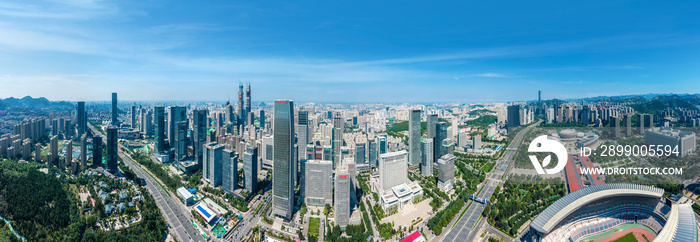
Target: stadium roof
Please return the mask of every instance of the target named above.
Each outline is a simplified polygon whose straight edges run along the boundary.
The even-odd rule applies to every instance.
[[[698,230],[696,218],[690,204],[683,204],[679,205],[673,204],[666,224],[654,241],[698,241]]]
[[[530,227],[543,234],[547,234],[562,220],[583,206],[597,200],[610,197],[629,196],[637,196],[654,197],[659,198],[663,196],[664,191],[660,188],[634,184],[615,183],[611,184],[604,184],[587,187],[571,193],[558,200],[547,208],[532,221]]]

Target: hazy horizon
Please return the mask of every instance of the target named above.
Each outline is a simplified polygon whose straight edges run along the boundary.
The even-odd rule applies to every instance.
[[[154,2],[108,1],[8,1],[0,4],[0,62],[0,96],[42,96],[54,100],[106,100],[112,92],[118,92],[122,100],[222,100],[237,98],[238,82],[252,82],[253,100],[292,99],[302,101],[363,103],[440,102],[500,102],[512,100],[532,100],[541,89],[544,99],[570,99],[595,96],[612,96],[639,93],[700,93],[697,62],[700,39],[700,21],[693,21],[700,3],[668,4],[660,2],[561,2],[542,4],[526,2],[455,2],[429,5],[418,3],[393,4],[362,1],[349,3],[327,2],[316,3],[275,1],[271,2]]]

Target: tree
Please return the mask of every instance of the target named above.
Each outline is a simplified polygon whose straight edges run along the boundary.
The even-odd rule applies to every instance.
[[[305,240],[305,238],[301,229],[300,231],[299,229],[298,234],[300,240]]]
[[[324,213],[326,217],[329,215],[331,208],[332,207],[328,204],[326,204],[324,208]]]

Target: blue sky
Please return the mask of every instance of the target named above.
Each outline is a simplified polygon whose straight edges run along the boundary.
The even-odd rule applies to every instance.
[[[604,95],[659,93],[700,93],[700,20],[697,16],[700,1],[679,1],[672,5],[661,1],[461,1],[448,2],[404,1],[390,3],[385,1],[112,1],[70,0],[66,1],[0,1],[0,97],[43,96],[53,100],[108,100],[112,91],[118,92],[121,100],[221,100],[237,98],[238,81],[251,81],[254,101],[288,98],[303,102],[477,102],[532,100],[541,89],[545,98],[574,98]]]

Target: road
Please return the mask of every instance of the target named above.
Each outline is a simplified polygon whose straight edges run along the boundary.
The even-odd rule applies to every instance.
[[[257,197],[261,200],[256,204],[263,204],[260,210],[257,214],[254,210],[256,209],[257,205],[252,206],[254,207],[249,207],[249,212],[244,215],[241,222],[235,229],[231,234],[227,241],[241,241],[252,233],[252,229],[257,225],[261,218],[258,213],[262,212],[266,210],[266,204],[264,204],[265,200],[271,198],[267,193]]]
[[[175,200],[176,199],[168,195],[168,192],[163,189],[141,166],[136,164],[131,158],[126,155],[119,149],[118,153],[125,165],[126,165],[140,178],[146,179],[146,187],[155,200],[163,215],[170,226],[169,230],[172,235],[177,235],[178,241],[204,241],[203,237],[199,234],[193,226],[189,218],[189,216],[185,215],[183,210],[179,205],[180,202]],[[95,134],[99,134],[95,127],[91,125],[89,125]],[[105,145],[107,140],[105,136],[102,140]]]
[[[522,142],[524,135],[529,132],[532,128],[537,126],[541,121],[540,121],[527,127],[520,131],[513,140],[512,140],[505,153],[497,163],[497,168],[486,175],[486,184],[479,194],[476,195],[477,199],[482,199],[489,200],[491,197],[494,191],[508,171],[509,166],[517,152],[517,149]],[[442,240],[444,242],[450,242],[454,241],[458,242],[465,241],[473,241],[476,233],[471,233],[472,230],[477,222],[485,207],[482,203],[473,202],[471,206],[467,210],[463,216]]]

